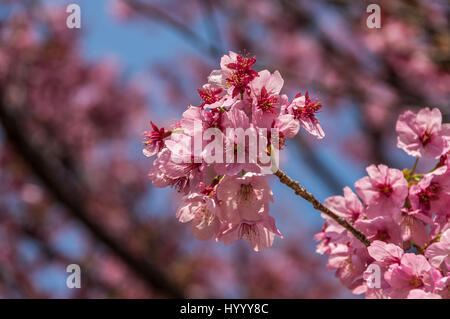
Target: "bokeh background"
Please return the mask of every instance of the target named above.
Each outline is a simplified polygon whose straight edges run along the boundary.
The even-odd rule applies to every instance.
[[[282,156],[282,168],[322,200],[342,192],[342,188],[363,176],[365,167],[372,163],[384,163],[397,168],[412,167],[412,160],[396,148],[395,120],[404,109],[439,107],[448,123],[450,110],[450,49],[449,2],[444,0],[379,1],[199,0],[83,0],[0,0],[0,298],[157,298],[161,297],[356,298],[326,268],[326,258],[316,254],[313,235],[321,230],[322,222],[318,212],[287,188],[272,180],[275,202],[270,208],[285,239],[277,239],[271,249],[256,254],[243,241],[229,245],[195,239],[188,226],[178,223],[175,217],[179,196],[174,190],[153,188],[146,175],[153,162],[142,155],[142,132],[148,129],[150,120],[162,125],[172,123],[188,105],[201,103],[196,91],[205,81],[210,70],[218,68],[220,57],[231,50],[257,56],[257,69],[279,70],[286,81],[283,92],[291,96],[307,90],[323,102],[323,111],[318,115],[327,137],[319,141],[303,133],[288,144]],[[66,28],[66,5],[76,2],[81,7],[82,29]],[[82,289],[68,289],[66,267],[70,264],[80,264],[82,272]],[[381,29],[368,29],[366,8],[372,2],[381,6]],[[429,164],[422,161],[418,169]]]

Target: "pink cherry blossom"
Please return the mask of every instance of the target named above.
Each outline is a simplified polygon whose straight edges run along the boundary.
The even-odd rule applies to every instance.
[[[435,282],[434,294],[438,294],[444,299],[450,299],[450,288],[449,290],[450,284],[450,277],[448,273],[448,271],[446,276],[439,279],[438,276],[436,281]]]
[[[396,125],[396,130],[398,134],[398,147],[403,149],[406,153],[412,156],[417,157],[427,156],[428,157],[437,158],[450,150],[450,145],[448,141],[450,134],[450,124],[442,124],[442,115],[439,109],[435,108],[431,110],[427,108],[421,110],[416,114],[410,111],[407,111],[400,116]]]
[[[197,90],[199,94],[203,101],[203,103],[198,107],[203,107],[207,104],[209,108],[215,108],[219,106],[220,106],[220,101],[221,101],[223,97],[222,96],[223,89],[219,87],[220,88],[215,88],[208,84],[204,85],[203,89],[199,89]]]
[[[450,229],[447,229],[441,236],[438,242],[431,244],[426,250],[425,255],[429,260],[431,265],[435,267],[440,267],[443,262],[448,272],[450,272]]]
[[[315,240],[319,241],[319,243],[316,247],[316,253],[323,255],[330,255],[333,250],[335,249],[338,244],[347,244],[350,240],[346,230],[341,226],[336,223],[325,216],[321,216],[327,220],[322,227],[322,231],[314,236]]]
[[[424,290],[418,289],[412,289],[408,294],[406,298],[409,299],[442,299],[442,297],[440,295],[429,292],[425,292]]]
[[[169,149],[165,148],[158,153],[157,157],[153,163],[153,166],[150,171],[148,175],[152,181],[153,185],[157,187],[162,188],[169,186],[173,186],[180,191],[187,191],[188,189],[189,180],[185,177],[179,178],[171,178],[163,172],[162,168],[165,163],[170,160],[171,153],[170,153]]]
[[[276,118],[275,122],[273,126],[276,128],[278,128],[283,138],[293,138],[298,132],[300,127],[299,124],[292,115],[288,114],[283,114]]]
[[[259,173],[260,169],[258,165],[256,156],[250,157],[251,152],[254,156],[259,146],[256,141],[247,140],[247,138],[242,139],[238,139],[236,135],[237,130],[248,131],[256,138],[258,135],[258,130],[251,124],[247,115],[242,109],[249,104],[245,101],[238,101],[230,111],[226,112],[223,116],[222,125],[226,128],[224,134],[224,142],[223,159],[222,163],[214,163],[215,170],[218,174],[225,175],[235,175],[243,171],[250,172]]]
[[[256,58],[252,57],[253,58],[248,57],[243,54],[238,56],[235,52],[230,52],[228,56],[224,56],[221,61],[221,67],[225,74],[225,78],[226,84],[232,87],[233,89],[231,93],[232,97],[233,98],[239,94],[242,94],[248,90],[250,82],[254,80],[259,74],[251,68],[256,62]]]
[[[279,72],[277,71],[273,74],[266,70],[264,70],[258,73],[259,76],[251,83],[252,115],[253,123],[259,127],[270,128],[277,115],[280,113],[282,100],[279,94],[283,86],[284,82]]]
[[[407,253],[402,256],[400,264],[392,266],[385,274],[385,280],[389,283],[392,288],[391,295],[392,298],[406,298],[412,289],[419,289],[425,292],[432,292],[434,288],[434,282],[436,274],[436,270],[433,269],[427,260],[423,255],[418,255],[410,253]]]
[[[300,127],[299,122],[290,114],[283,114],[278,116],[273,124],[273,128],[278,129],[279,137],[278,145],[278,149],[281,149],[284,145],[287,138],[292,138],[296,136],[299,131]]]
[[[270,128],[279,130],[279,146],[289,150],[300,127],[320,138],[325,135],[317,117],[323,106],[307,94],[290,99],[280,91],[271,90],[256,68],[256,58],[232,52],[222,58],[220,68],[210,73],[207,83],[200,83],[193,102],[185,98],[194,95],[184,91],[196,82],[209,63],[198,58],[211,54],[226,43],[248,46],[263,56],[262,60],[289,72],[288,93],[296,86],[305,85],[320,89],[337,113],[330,115],[328,123],[338,128],[363,118],[361,126],[333,132],[326,145],[340,148],[342,138],[352,142],[352,149],[341,149],[344,156],[357,154],[359,162],[387,156],[403,173],[409,189],[401,204],[391,203],[396,213],[385,214],[384,207],[360,199],[349,190],[326,201],[327,207],[370,240],[364,244],[333,218],[323,213],[324,227],[316,237],[320,242],[316,250],[329,258],[328,266],[354,294],[365,293],[365,298],[450,298],[448,263],[449,200],[448,195],[450,136],[449,125],[442,122],[435,109],[427,109],[407,115],[400,122],[399,145],[416,158],[425,157],[417,166],[401,166],[400,157],[389,153],[393,128],[391,119],[399,108],[422,101],[447,107],[450,78],[445,57],[449,7],[442,1],[416,1],[407,11],[421,19],[401,19],[405,11],[383,0],[383,28],[361,33],[360,3],[333,6],[302,1],[287,5],[288,1],[229,1],[208,6],[208,1],[162,1],[157,4],[146,2],[114,1],[122,18],[131,17],[172,24],[178,32],[202,51],[197,57],[173,52],[152,65],[151,108],[144,108],[146,97],[119,81],[116,67],[104,62],[86,61],[76,45],[80,33],[66,28],[64,8],[47,8],[47,2],[36,6],[34,1],[2,0],[0,35],[0,82],[5,110],[22,118],[17,124],[27,138],[22,145],[9,136],[7,121],[1,134],[0,171],[0,254],[2,273],[1,297],[52,297],[59,292],[42,289],[33,276],[50,263],[59,266],[67,261],[58,251],[48,254],[59,236],[57,229],[71,211],[57,203],[58,195],[36,179],[53,172],[33,169],[33,160],[12,149],[33,149],[34,143],[49,162],[62,163],[67,172],[67,187],[70,192],[71,177],[86,190],[79,214],[101,219],[96,233],[113,233],[124,253],[112,257],[106,248],[99,254],[92,254],[102,241],[114,248],[99,236],[82,236],[80,261],[90,257],[87,272],[92,271],[90,289],[72,290],[71,296],[157,297],[167,295],[148,276],[141,278],[143,266],[127,262],[126,251],[145,252],[151,246],[154,265],[164,264],[176,283],[180,279],[186,296],[197,297],[244,294],[248,297],[273,296],[331,296],[336,286],[335,280],[320,288],[324,276],[315,260],[302,256],[303,236],[287,245],[276,245],[274,241],[279,233],[268,207],[251,213],[237,209],[224,213],[217,195],[232,178],[251,178],[260,166],[249,162],[223,168],[208,161],[207,151],[191,155],[191,147],[182,141],[197,138],[213,127],[233,152],[238,143],[225,132],[226,128],[244,126],[258,133]],[[151,181],[158,187],[172,186],[180,191],[181,205],[176,217],[200,239],[229,243],[242,237],[257,251],[275,245],[271,252],[234,259],[236,267],[231,266],[229,257],[244,254],[230,247],[225,254],[220,244],[183,245],[184,231],[174,235],[163,216],[153,216],[145,224],[134,218],[145,194],[139,160],[130,158],[128,133],[141,124],[143,110],[159,117],[167,104],[187,108],[171,127],[152,124],[145,134],[144,155],[153,157],[147,161]],[[339,22],[317,34],[317,24],[322,16],[316,11],[326,8]],[[407,253],[429,261],[429,270],[420,271],[403,260]],[[380,266],[382,277],[379,288],[366,285],[371,266]],[[213,32],[196,37],[202,19]],[[39,243],[37,249],[15,249],[30,241]],[[178,66],[192,69],[192,78],[186,80]],[[277,143],[272,137],[266,136],[268,155]],[[301,184],[309,185],[308,176],[319,172],[300,176]],[[291,156],[286,163],[292,168],[297,156]],[[342,169],[336,160],[331,171]],[[269,193],[270,187],[261,182],[261,187]],[[161,206],[151,203],[148,208],[152,210]],[[234,121],[236,115],[247,121]],[[309,19],[296,19],[305,14]],[[165,283],[163,270],[160,282]]]
[[[198,239],[205,240],[215,237],[218,233],[220,225],[218,214],[219,209],[214,199],[206,195],[196,193],[192,193],[184,197],[176,215],[180,222],[184,223],[188,222],[192,222],[192,229],[195,235]]]
[[[355,248],[345,244],[338,244],[330,253],[327,265],[327,269],[336,269],[335,276],[339,278],[342,284],[343,284],[352,290],[358,290],[363,283],[363,273],[366,268],[366,265],[369,259],[369,256],[365,248],[355,249]]]
[[[259,218],[250,220],[242,219],[231,222],[233,223],[224,224],[220,235],[218,239],[226,244],[229,244],[239,239],[244,239],[249,243],[253,250],[257,251],[257,252],[272,246],[276,234],[277,235],[282,238],[281,234],[275,225],[274,219],[266,213],[262,213],[257,216]]]
[[[299,93],[290,104],[287,109],[289,114],[293,114],[296,119],[299,120],[304,129],[313,135],[320,139],[325,136],[324,132],[318,120],[315,115],[322,108],[322,104],[313,100],[313,99],[309,97],[309,93],[307,91],[304,97]]]
[[[379,216],[372,219],[361,219],[356,222],[355,225],[356,228],[364,233],[369,240],[379,240],[395,244],[400,246],[402,242],[401,231],[400,226],[395,222],[392,217],[386,216]]]
[[[147,142],[143,143],[147,146],[143,151],[144,155],[148,157],[153,156],[164,148],[164,139],[168,137],[169,136],[171,132],[169,131],[166,132],[164,128],[160,128],[160,130],[152,121],[151,124],[153,131],[148,131],[144,132],[144,136]]]
[[[185,195],[177,214],[178,219],[182,222],[192,222],[193,233],[201,239],[211,238],[228,243],[240,238],[245,238],[256,251],[272,246],[275,235],[282,236],[269,213],[269,202],[273,202],[273,194],[263,172],[272,171],[274,158],[285,144],[286,139],[295,137],[301,124],[312,134],[323,137],[323,132],[315,115],[323,105],[312,100],[307,93],[290,104],[287,96],[281,93],[284,81],[280,73],[264,70],[258,73],[253,68],[257,58],[231,52],[221,58],[219,70],[213,70],[208,77],[208,81],[198,90],[202,103],[198,106],[188,105],[180,120],[176,120],[171,129],[159,128],[152,122],[153,131],[144,133],[147,139],[144,154],[148,156],[158,154],[148,175],[156,187],[173,187]],[[334,227],[345,236],[347,233],[334,224],[329,227],[330,232]]]
[[[243,219],[248,220],[259,220],[261,215],[268,212],[269,202],[273,202],[273,194],[264,176],[252,174],[249,173],[241,177],[235,176],[226,176],[217,187],[217,198],[222,211],[223,220],[224,219],[231,222]]]
[[[404,253],[403,249],[396,245],[378,240],[374,240],[368,248],[368,252],[373,259],[385,266],[388,266],[394,264],[400,264],[402,257]]]
[[[168,147],[168,148],[163,149],[161,155],[157,160],[158,172],[162,173],[165,179],[169,179],[171,185],[180,191],[187,192],[192,188],[194,188],[198,185],[205,173],[205,169],[204,165],[191,155],[191,152],[185,149],[181,150],[174,146],[180,146],[180,144],[171,140],[170,140],[166,142]],[[162,175],[154,175],[158,177]]]
[[[450,194],[450,171],[447,166],[443,166],[431,173],[424,176],[422,180],[417,185],[413,185],[410,190],[410,200],[413,208],[425,213],[443,214],[444,216],[449,214]]]
[[[334,196],[330,197],[325,200],[325,205],[331,209],[339,216],[348,220],[353,223],[360,217],[364,216],[364,208],[361,202],[354,192],[348,187],[344,187],[344,196]]]
[[[176,216],[181,223],[190,223],[195,236],[202,240],[213,239],[226,245],[243,238],[256,252],[273,246],[276,235],[283,238],[269,212],[269,205],[275,199],[263,170],[261,154],[269,158],[286,145],[285,141],[298,135],[300,126],[318,138],[323,138],[324,134],[316,115],[322,108],[322,104],[311,98],[307,92],[303,97],[300,93],[290,103],[287,96],[281,93],[284,82],[279,72],[253,71],[255,59],[232,52],[221,58],[221,69],[213,71],[198,93],[203,101],[199,107],[189,105],[180,119],[168,131],[151,123],[154,131],[146,133],[146,155],[158,154],[148,175],[156,187],[172,186],[184,194]],[[356,194],[348,187],[343,188],[343,196],[331,196],[323,203],[330,212],[321,207],[324,226],[315,238],[319,243],[316,249],[317,253],[328,256],[327,268],[334,271],[340,282],[355,294],[365,294],[366,298],[448,298],[449,234],[450,175],[448,124],[442,124],[440,111],[425,109],[416,114],[405,112],[398,120],[399,147],[403,148],[411,155],[418,157],[426,154],[439,159],[434,168],[424,174],[416,172],[417,162],[413,169],[400,170],[381,164],[367,166],[368,175],[355,182]],[[205,133],[214,136],[214,147],[223,142],[223,153],[218,153],[219,162],[210,161],[210,140],[202,138]],[[368,285],[374,267],[380,270],[379,286]],[[201,151],[197,152],[195,142],[200,138]],[[268,135],[273,128],[279,135]],[[258,151],[256,157],[252,157],[255,147]],[[260,138],[257,143],[251,136]]]
[[[392,216],[395,221],[399,222],[401,215],[401,209],[408,194],[408,183],[400,170],[389,168],[385,165],[380,164],[378,167],[374,165],[367,167],[368,176],[362,178],[355,183],[355,187],[358,194],[362,199],[367,206],[368,204],[367,215],[370,218],[380,215],[388,216]]]
[[[418,211],[411,211],[404,209],[402,215],[400,224],[400,228],[403,242],[406,242],[412,240],[414,244],[418,245],[419,247],[423,247],[428,244],[429,238],[426,227],[426,223],[422,222],[424,220],[428,222],[430,221],[428,217],[423,215]]]

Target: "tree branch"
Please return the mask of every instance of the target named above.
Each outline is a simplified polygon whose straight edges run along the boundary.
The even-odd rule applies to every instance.
[[[186,25],[176,19],[157,6],[147,2],[143,2],[134,0],[125,0],[127,5],[134,10],[137,14],[148,17],[156,20],[163,24],[167,25],[179,33],[191,42],[194,46],[198,50],[203,53],[207,52],[212,58],[216,59],[220,57],[221,50],[214,45],[209,43]]]
[[[300,196],[312,204],[315,209],[320,211],[330,217],[350,232],[360,241],[366,246],[370,246],[370,241],[366,238],[364,234],[357,230],[352,226],[344,219],[338,216],[325,206],[321,203],[310,193],[302,186],[296,181],[290,178],[286,173],[279,169],[273,174],[279,178],[280,182],[286,185],[293,190],[296,194]]]

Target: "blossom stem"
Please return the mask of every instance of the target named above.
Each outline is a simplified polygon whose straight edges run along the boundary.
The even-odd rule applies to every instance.
[[[344,219],[338,216],[319,201],[315,197],[296,181],[289,177],[285,172],[279,169],[273,174],[279,178],[280,182],[286,185],[293,190],[296,194],[300,196],[312,204],[315,209],[320,211],[328,216],[334,220],[343,227],[349,231],[349,232],[366,246],[370,246],[370,241],[366,238],[364,234],[357,230]]]
[[[418,253],[424,255],[425,252],[423,248],[422,248],[418,245],[415,243],[411,241],[413,246],[417,251]]]
[[[411,171],[411,175],[413,175],[416,169],[419,159],[420,158],[416,158],[414,165]]]
[[[425,248],[425,250],[431,245],[434,243],[439,242],[440,239],[442,235],[442,233],[439,233],[436,237],[431,240],[428,245],[426,243]]]
[[[434,171],[443,166],[444,165],[439,162],[438,162],[432,170],[431,168],[431,170],[427,173],[435,172]]]

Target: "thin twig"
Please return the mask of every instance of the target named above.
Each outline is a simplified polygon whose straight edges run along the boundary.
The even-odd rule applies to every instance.
[[[419,158],[416,158],[415,163],[414,161],[414,165],[412,169],[410,174],[413,175],[417,167],[419,160]]]
[[[315,209],[322,212],[334,220],[350,232],[360,241],[366,246],[370,246],[370,241],[366,238],[364,234],[357,230],[352,226],[344,219],[338,216],[325,206],[321,203],[310,193],[302,186],[296,181],[292,179],[284,172],[279,168],[274,175],[278,177],[281,183],[286,185],[293,190],[296,194],[300,196],[312,204]]]

